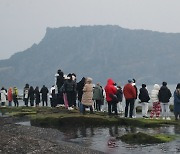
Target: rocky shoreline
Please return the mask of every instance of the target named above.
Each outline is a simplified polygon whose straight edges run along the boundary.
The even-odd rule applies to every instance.
[[[21,119],[14,117],[0,117],[0,153],[7,154],[5,153],[22,154],[40,154],[44,153],[51,154],[72,154],[70,153],[77,154],[100,154],[104,152],[102,152],[97,151],[93,150],[74,144],[61,141],[62,137],[62,134],[58,130],[49,128],[43,128],[31,126],[25,126],[17,124],[16,123]]]

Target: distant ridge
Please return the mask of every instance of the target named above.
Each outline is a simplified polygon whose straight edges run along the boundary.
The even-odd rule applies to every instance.
[[[54,75],[59,68],[63,70],[66,74],[70,72],[76,73],[79,81],[84,76],[91,76],[96,84],[97,81],[105,85],[107,78],[111,77],[118,83],[125,84],[128,78],[135,78],[138,84],[145,83],[149,84],[160,83],[163,81],[167,81],[169,83],[177,83],[180,79],[180,73],[179,69],[180,61],[179,59],[180,55],[180,34],[172,33],[164,33],[145,30],[130,30],[116,26],[109,25],[105,26],[89,26],[71,27],[47,28],[45,36],[39,44],[35,44],[24,51],[16,53],[8,59],[0,61],[0,85],[7,86],[14,86],[23,87],[25,83],[42,86],[44,84],[51,86],[54,82]]]

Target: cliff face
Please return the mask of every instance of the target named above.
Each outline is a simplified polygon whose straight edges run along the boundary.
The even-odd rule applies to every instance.
[[[46,35],[38,45],[35,44],[30,48],[22,52],[15,53],[10,59],[0,61],[0,84],[6,86],[13,86],[15,85],[21,87],[26,83],[42,86],[44,83],[48,86],[54,84],[54,75],[58,69],[62,69],[67,75],[70,71],[76,73],[79,81],[84,76],[91,76],[95,82],[106,83],[107,78],[112,77],[117,82],[126,83],[127,79],[131,78],[135,78],[140,85],[143,82],[148,84],[159,83],[166,81],[169,83],[177,83],[180,78],[179,67],[180,63],[179,59],[180,55],[180,34],[163,33],[141,30],[130,30],[122,28],[118,26],[83,26],[77,27],[47,28]]]

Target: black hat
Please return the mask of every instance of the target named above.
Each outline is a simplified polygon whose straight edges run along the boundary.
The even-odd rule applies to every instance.
[[[146,86],[146,84],[142,84],[142,88],[145,88]]]
[[[180,89],[180,83],[178,83],[176,89]]]
[[[167,86],[167,82],[163,82],[162,84],[163,86]]]

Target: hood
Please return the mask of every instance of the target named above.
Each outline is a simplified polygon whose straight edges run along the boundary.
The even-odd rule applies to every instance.
[[[155,90],[160,90],[160,86],[157,84],[155,84],[154,87]]]
[[[107,84],[110,85],[114,85],[115,82],[111,79],[111,78],[107,80]]]
[[[91,84],[92,82],[92,78],[88,77],[86,79],[86,83],[87,83]]]

